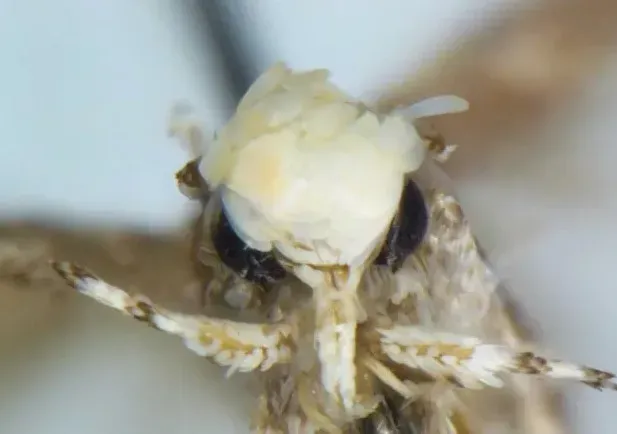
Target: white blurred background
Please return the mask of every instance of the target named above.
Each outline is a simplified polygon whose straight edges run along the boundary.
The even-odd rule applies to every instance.
[[[175,229],[184,222],[188,204],[177,192],[172,177],[187,156],[166,134],[168,108],[181,99],[194,105],[208,127],[215,129],[224,121],[234,102],[223,69],[200,19],[197,1],[151,0],[125,1],[59,0],[54,2],[4,0],[0,2],[0,204],[0,218],[48,218],[65,225],[120,226],[156,231]],[[617,126],[612,118],[617,106],[617,58],[603,52],[605,47],[591,46],[590,50],[606,59],[573,83],[582,89],[574,101],[557,107],[532,128],[483,143],[482,153],[488,154],[481,165],[453,172],[458,190],[474,227],[534,325],[539,341],[550,353],[612,371],[617,370],[617,340],[613,339],[617,298],[614,294],[617,197],[614,193]],[[0,434],[111,433],[245,433],[252,402],[241,377],[225,381],[220,371],[184,350],[179,343],[90,303],[69,299],[53,326],[40,325],[35,336],[0,345]],[[404,79],[469,34],[489,27],[506,11],[503,6],[532,6],[531,2],[496,0],[382,0],[378,2],[261,0],[229,3],[244,34],[244,49],[251,55],[256,73],[278,59],[298,68],[328,67],[337,83],[354,94],[375,97],[388,82]],[[567,411],[572,433],[609,434],[615,432],[612,420],[617,395],[569,385]],[[29,315],[29,306],[15,306],[12,315]]]

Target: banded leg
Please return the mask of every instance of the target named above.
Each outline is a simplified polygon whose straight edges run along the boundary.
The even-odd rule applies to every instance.
[[[551,406],[551,391],[547,385],[540,384],[529,376],[517,376],[512,379],[511,386],[521,399],[522,411],[522,424],[524,432],[528,434],[563,434],[567,432],[564,422],[555,409]],[[491,322],[499,332],[500,340],[512,348],[521,348],[529,338],[521,326],[520,321],[516,317],[515,308],[511,301],[504,302],[503,296],[494,302],[494,315],[490,316],[487,320]]]
[[[187,347],[199,355],[211,358],[219,365],[229,367],[228,376],[237,371],[248,372],[257,369],[264,371],[276,364],[289,362],[292,354],[293,346],[291,327],[285,324],[272,325],[243,323],[201,316],[176,313],[157,306],[146,297],[140,295],[132,296],[119,288],[113,286],[81,267],[67,262],[52,262],[52,267],[70,285],[81,293],[94,299],[100,303],[119,311],[164,332],[181,337]]]
[[[387,329],[379,329],[381,349],[386,356],[396,363],[412,368],[421,370],[434,378],[445,378],[457,383],[463,387],[473,389],[485,385],[499,388],[504,384],[495,374],[519,374],[536,375],[548,378],[579,381],[596,389],[610,389],[617,390],[617,385],[614,381],[615,374],[559,360],[549,360],[530,352],[518,352],[506,346],[486,344],[474,337],[465,337],[452,334],[431,332],[415,326],[395,326]]]

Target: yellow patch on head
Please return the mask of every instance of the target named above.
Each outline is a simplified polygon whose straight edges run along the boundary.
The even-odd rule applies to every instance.
[[[238,152],[236,163],[227,181],[227,186],[234,191],[259,207],[272,207],[282,195],[287,186],[285,180],[285,164],[289,162],[289,154],[294,151],[294,145],[297,137],[291,130],[283,130],[271,134],[267,134],[253,140]]]

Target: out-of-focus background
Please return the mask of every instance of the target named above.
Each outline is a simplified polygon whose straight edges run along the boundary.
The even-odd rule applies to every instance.
[[[473,109],[465,115],[435,120],[424,128],[434,128],[461,146],[446,168],[480,239],[523,309],[540,345],[552,354],[609,370],[617,370],[615,267],[617,236],[617,181],[614,113],[617,109],[617,5],[608,0],[517,1],[513,0],[383,0],[376,2],[314,0],[310,2],[185,0],[28,2],[8,0],[0,1],[0,204],[0,434],[101,433],[246,433],[252,402],[242,375],[224,381],[221,371],[186,351],[177,340],[159,334],[62,289],[43,264],[50,255],[79,261],[121,285],[145,291],[186,295],[190,281],[184,227],[193,209],[175,189],[173,175],[187,156],[166,134],[167,115],[173,102],[189,101],[212,131],[228,117],[240,89],[273,61],[283,60],[295,68],[328,67],[338,85],[385,108],[452,91],[470,100]],[[614,433],[613,413],[617,395],[567,385],[566,417],[572,433]]]

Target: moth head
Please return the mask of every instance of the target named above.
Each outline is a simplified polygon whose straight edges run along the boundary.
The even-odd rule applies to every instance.
[[[339,88],[331,81],[327,70],[293,71],[282,63],[277,63],[257,79],[240,102],[234,115],[219,132],[201,160],[199,169],[211,190],[220,190],[229,220],[238,234],[252,249],[267,250],[290,235],[304,239],[340,238],[339,249],[346,239],[358,241],[350,251],[359,254],[386,230],[397,209],[406,174],[418,169],[426,157],[427,146],[413,124],[413,118],[404,112],[388,114],[377,113]],[[354,240],[353,230],[368,233],[365,240]]]

